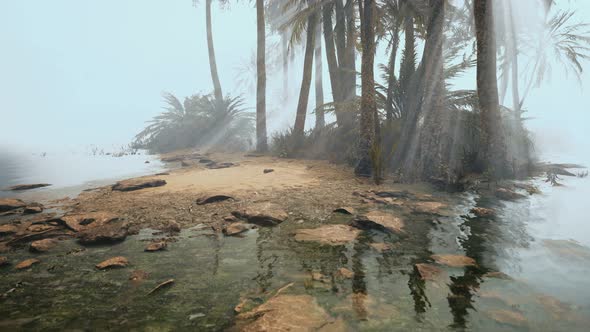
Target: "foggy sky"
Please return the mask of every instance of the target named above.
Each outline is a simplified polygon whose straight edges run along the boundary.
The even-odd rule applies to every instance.
[[[0,146],[30,149],[73,149],[93,144],[105,147],[126,145],[149,119],[161,111],[163,90],[181,97],[198,92],[209,93],[212,87],[208,63],[203,3],[194,8],[191,0],[108,0],[96,1],[84,0],[18,1],[0,0],[0,89],[1,113]],[[584,72],[583,83],[586,88],[580,88],[574,77],[565,78],[555,66],[552,80],[533,92],[524,106],[533,118],[528,124],[540,138],[541,147],[551,152],[577,152],[590,151],[590,116],[587,109],[590,74]],[[254,92],[236,84],[240,64],[249,61],[255,49],[256,37],[255,12],[251,3],[243,2],[224,11],[213,5],[213,24],[217,61],[224,92],[234,95],[245,93],[250,106],[254,106]],[[294,121],[295,103],[285,104],[279,95],[281,70],[269,72],[269,90],[270,128],[283,128]],[[577,18],[590,19],[590,1],[577,1],[570,5],[579,9]],[[290,83],[293,94],[297,94],[300,83],[300,65],[296,62],[296,71]],[[324,59],[324,92],[326,101],[331,99],[326,64]],[[475,81],[475,76],[463,78],[467,86]],[[376,63],[385,62],[384,54],[379,54]],[[312,87],[309,105],[313,107],[314,99]],[[307,117],[313,121],[312,113]]]

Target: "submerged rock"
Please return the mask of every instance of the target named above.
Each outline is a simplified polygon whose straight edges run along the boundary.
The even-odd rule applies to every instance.
[[[161,179],[132,179],[130,180],[126,180],[118,182],[112,186],[112,190],[121,191],[133,191],[142,189],[147,188],[157,187],[166,185],[166,181]]]
[[[57,241],[53,239],[45,239],[41,240],[33,241],[30,245],[30,251],[35,252],[41,253],[49,251],[57,245]]]
[[[204,196],[196,200],[197,205],[202,205],[212,203],[219,202],[231,199],[234,199],[231,196],[223,194],[213,194],[215,195],[210,195]]]
[[[488,272],[483,275],[484,278],[491,278],[507,280],[511,280],[514,279],[505,273],[497,271],[491,271],[493,272]]]
[[[244,219],[251,223],[257,224],[263,226],[274,226],[283,222],[288,218],[288,213],[284,210],[275,204],[268,202],[262,203],[256,203],[243,209],[231,212],[232,214],[238,218]]]
[[[150,274],[142,270],[133,270],[129,278],[130,281],[135,282],[140,282],[148,278]]]
[[[4,212],[13,210],[25,207],[26,203],[19,199],[9,198],[0,198],[0,212]]]
[[[9,263],[8,258],[4,256],[0,256],[0,267],[6,266],[10,264]]]
[[[376,251],[380,253],[386,252],[391,250],[393,248],[391,244],[383,243],[369,243],[370,247],[374,249]]]
[[[250,230],[253,226],[242,222],[234,222],[223,226],[222,231],[226,236],[234,236]]]
[[[460,255],[431,255],[431,258],[435,260],[438,264],[445,265],[451,267],[456,267],[475,266],[477,262],[472,258],[466,256]]]
[[[354,272],[346,268],[342,267],[336,271],[335,276],[338,278],[348,279],[352,279],[354,276]]]
[[[360,232],[359,230],[347,225],[325,225],[312,229],[299,229],[295,231],[295,240],[299,242],[316,242],[322,244],[337,246],[346,244],[355,240]]]
[[[431,214],[440,214],[442,210],[448,207],[447,204],[441,203],[442,202],[430,201],[422,201],[418,202],[413,202],[410,206],[414,213]]]
[[[472,209],[469,211],[477,217],[482,218],[492,217],[495,216],[495,211],[491,209],[482,207],[476,207]]]
[[[6,189],[13,191],[21,191],[35,189],[44,187],[51,186],[51,184],[43,183],[39,183],[35,184],[23,184],[12,186]]]
[[[487,312],[488,316],[494,320],[500,323],[506,324],[518,327],[522,327],[526,325],[527,321],[525,317],[520,313],[515,311],[503,310],[492,310]]]
[[[167,248],[167,242],[165,241],[161,241],[157,242],[153,242],[147,245],[144,251],[149,252],[153,252],[163,250]]]
[[[106,212],[92,212],[86,213],[70,214],[62,217],[61,219],[67,226],[69,228],[76,232],[80,243],[86,244],[105,243],[121,241],[127,237],[128,233],[128,224],[120,219],[116,215]]]
[[[270,299],[265,303],[245,313],[241,313],[237,317],[236,327],[241,331],[248,332],[257,331],[315,331],[328,328],[336,322],[317,302],[311,295],[279,295]]]
[[[16,269],[21,270],[29,268],[33,265],[41,263],[40,262],[40,260],[32,258],[33,259],[29,259],[22,261],[15,266]]]
[[[404,223],[402,219],[389,213],[378,211],[371,211],[365,215],[358,218],[354,221],[354,225],[360,228],[373,228],[383,230],[394,233],[403,233]]]
[[[121,256],[116,256],[118,257],[113,257],[102,262],[96,265],[96,269],[102,270],[110,268],[119,268],[128,266],[129,264],[128,260],[126,258]]]
[[[436,280],[439,276],[443,274],[443,271],[439,268],[433,265],[429,264],[419,263],[421,264],[415,264],[415,269],[422,280],[432,280],[430,281]]]

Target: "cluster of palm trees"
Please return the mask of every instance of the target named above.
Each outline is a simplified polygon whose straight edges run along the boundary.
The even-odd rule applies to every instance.
[[[294,125],[290,133],[294,145],[302,148],[312,80],[315,75],[315,132],[327,126],[325,114],[329,112],[335,115],[335,122],[328,125],[341,129],[333,132],[355,132],[355,174],[363,176],[380,176],[381,168],[388,167],[401,178],[409,181],[431,179],[452,183],[468,170],[486,172],[494,177],[512,176],[522,171],[530,160],[530,147],[523,124],[524,102],[532,87],[543,81],[550,68],[552,54],[569,69],[579,75],[582,71],[582,61],[588,59],[590,42],[587,24],[572,22],[573,12],[555,10],[554,0],[532,0],[545,8],[540,24],[532,30],[516,20],[512,0],[255,0],[257,24],[255,147],[260,153],[268,150],[266,106],[266,28],[281,35],[284,90],[290,85],[289,60],[296,46],[302,43],[304,60]],[[212,82],[214,105],[229,105],[224,97],[217,70],[213,40],[211,9],[213,0],[205,0],[207,41]],[[453,90],[452,79],[474,67],[477,73],[477,90]],[[332,100],[325,103],[322,82],[322,56],[327,62]],[[377,67],[382,73],[380,83],[375,78],[375,60],[379,44],[388,54],[388,62]],[[507,95],[511,85],[512,109],[500,105]],[[357,79],[360,75],[360,96],[357,96]],[[361,64],[359,73],[356,62],[359,52]],[[154,124],[147,132],[153,134],[158,125]],[[230,0],[216,0],[225,6]],[[525,89],[522,95],[520,88],[524,80]]]

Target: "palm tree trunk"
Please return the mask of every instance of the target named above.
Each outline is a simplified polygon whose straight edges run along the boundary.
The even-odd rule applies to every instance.
[[[371,157],[371,151],[373,148],[375,136],[375,124],[376,106],[375,93],[374,70],[375,40],[374,20],[375,0],[363,0],[359,2],[359,10],[361,21],[361,42],[363,47],[362,54],[362,69],[361,73],[362,83],[361,109],[360,120],[359,160],[354,172],[358,176],[371,176],[373,169],[373,161]]]
[[[322,11],[323,21],[324,40],[325,42],[326,56],[329,72],[333,101],[335,110],[336,120],[339,127],[343,126],[339,104],[342,100],[341,93],[341,81],[339,68],[334,40],[334,36],[332,24],[332,14],[334,5],[332,3],[324,4]]]
[[[217,68],[214,48],[213,41],[212,31],[211,4],[212,0],[206,0],[206,20],[207,40],[209,59],[210,68],[214,89],[214,95],[217,102],[221,102],[223,99],[223,95],[219,78]]]
[[[393,103],[395,83],[396,78],[395,71],[396,60],[399,42],[399,29],[396,25],[393,32],[393,39],[391,43],[391,50],[389,62],[388,67],[389,75],[387,84],[386,117],[387,122],[390,123],[393,121],[394,114],[394,110]]]
[[[311,82],[313,65],[315,29],[317,20],[316,14],[311,14],[308,19],[307,27],[306,42],[304,61],[303,74],[300,92],[297,109],[296,118],[293,130],[293,135],[295,139],[295,145],[298,146],[304,135],[305,123]]]
[[[316,107],[315,111],[316,117],[316,121],[315,128],[320,129],[324,127],[325,123],[324,112],[322,107],[324,103],[323,88],[322,63],[322,45],[321,43],[322,29],[320,24],[316,24],[315,47],[315,87]]]
[[[402,100],[402,108],[404,111],[404,117],[406,113],[406,107],[407,101],[410,82],[416,70],[415,47],[415,35],[414,20],[413,16],[409,15],[404,20],[404,35],[405,40],[404,47],[404,54],[403,54],[400,72],[400,92]]]
[[[505,154],[506,150],[503,140],[502,125],[499,101],[496,72],[497,68],[496,60],[496,43],[494,33],[493,10],[492,1],[488,0],[475,0],[474,5],[474,10],[476,33],[477,55],[477,88],[479,100],[481,134],[478,159],[481,165],[489,174],[495,178],[502,177],[506,168],[506,158]]]
[[[265,29],[264,6],[264,0],[256,0],[257,24],[257,90],[256,113],[256,127],[257,147],[257,151],[262,152],[266,151],[268,147],[267,142],[266,117],[266,102],[265,98],[266,90],[266,79],[265,56]]]
[[[288,35],[285,31],[281,34],[282,50],[282,54],[283,86],[283,98],[286,100],[289,96],[289,65],[288,42]]]

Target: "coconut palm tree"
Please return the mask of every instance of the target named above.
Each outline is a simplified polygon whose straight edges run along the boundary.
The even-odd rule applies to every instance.
[[[257,144],[256,142],[257,151],[264,152],[268,149],[267,139],[266,118],[266,73],[265,54],[266,50],[265,43],[265,23],[264,10],[265,12],[264,0],[256,0],[257,24],[257,86],[256,119],[256,134]]]

